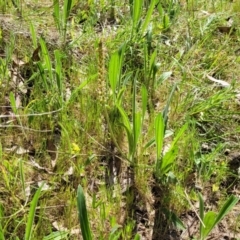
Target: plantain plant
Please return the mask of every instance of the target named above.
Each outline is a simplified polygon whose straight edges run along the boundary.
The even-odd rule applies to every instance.
[[[232,195],[228,198],[218,213],[211,211],[206,212],[208,213],[204,213],[204,203],[202,195],[200,193],[198,194],[199,200],[200,218],[201,218],[200,225],[200,240],[202,240],[206,239],[216,225],[229,213],[238,202],[239,200],[239,198]]]

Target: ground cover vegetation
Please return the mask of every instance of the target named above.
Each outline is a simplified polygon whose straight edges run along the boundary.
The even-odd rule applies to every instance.
[[[238,201],[240,194],[240,126],[240,76],[240,3],[236,0],[132,0],[128,1],[110,0],[18,1],[0,1],[0,204],[0,239],[85,239],[236,239],[240,239],[240,206]]]

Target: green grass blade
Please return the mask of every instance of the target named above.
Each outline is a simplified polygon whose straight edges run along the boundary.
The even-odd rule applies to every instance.
[[[61,58],[62,58],[61,54],[59,50],[55,50],[54,52],[55,58],[55,66],[56,80],[59,93],[60,97],[61,95],[61,99],[63,102],[63,84],[62,80],[63,82],[62,73],[62,63]]]
[[[151,75],[154,71],[154,70],[156,64],[157,50],[155,50],[152,54],[150,58],[150,68],[149,77],[151,77]]]
[[[133,114],[132,112],[133,120],[132,118],[133,126],[133,153],[134,155],[137,147],[139,137],[141,130],[141,122],[142,116],[141,118],[141,113],[137,111],[136,101],[136,79],[138,75],[137,73],[134,79],[133,94],[132,104]]]
[[[188,124],[187,123],[183,125],[178,132],[176,136],[175,136],[173,141],[171,145],[173,147],[178,141],[183,134],[186,130],[188,128]]]
[[[78,212],[80,225],[83,239],[86,240],[91,240],[92,238],[91,229],[90,231],[88,216],[86,206],[86,202],[83,190],[81,186],[81,185],[78,186],[77,195],[77,200]]]
[[[108,69],[108,74],[110,86],[113,93],[114,98],[116,98],[116,96],[121,89],[121,83],[120,85],[122,67],[124,56],[126,45],[127,44],[123,44],[119,49],[118,51],[114,52],[111,56]]]
[[[37,205],[40,195],[42,188],[44,184],[44,182],[38,189],[35,194],[30,204],[30,211],[29,209],[28,219],[25,231],[25,235],[24,240],[30,240],[33,238],[31,238],[33,226],[35,214]]]
[[[147,12],[147,14],[143,23],[142,28],[142,32],[144,33],[148,26],[151,19],[152,14],[156,4],[156,0],[152,0],[150,4],[150,6]]]
[[[142,125],[143,123],[144,117],[146,112],[147,106],[148,97],[148,93],[146,88],[145,85],[142,85],[141,94],[142,92]]]
[[[131,127],[131,125],[126,113],[123,108],[119,105],[117,103],[117,107],[121,116],[123,123],[123,125],[126,131],[128,139],[129,153],[130,161],[132,160],[132,156],[134,147],[133,148],[134,144],[133,133]]]
[[[229,211],[231,211],[234,206],[238,203],[239,199],[240,198],[233,196],[235,195],[231,195],[227,201],[225,203],[218,214],[215,220],[215,221],[214,225],[218,224]]]
[[[119,82],[121,82],[121,77],[122,69],[124,58],[126,47],[126,43],[125,43],[119,48],[118,52],[119,58],[119,74],[118,79],[117,92],[119,92],[122,86],[120,85],[123,85]]]
[[[134,133],[133,139],[134,145],[133,150],[133,154],[134,154],[137,148],[137,143],[138,145],[139,138],[141,131],[141,123],[142,117],[140,112],[136,112],[138,113],[132,114],[134,115],[133,124],[133,135]]]
[[[33,45],[36,50],[37,47],[37,38],[35,29],[32,23],[30,23],[30,31],[32,39]]]
[[[139,23],[141,17],[143,2],[143,0],[134,0],[133,3],[133,26],[132,30],[135,31],[133,30],[137,30],[137,27]]]
[[[163,115],[165,126],[167,126],[168,117],[169,107],[174,93],[177,87],[177,83],[175,83],[170,94],[168,98],[167,103],[163,111]]]
[[[174,212],[166,208],[164,208],[163,211],[169,221],[173,223],[177,228],[181,230],[185,230],[186,228],[183,223]]]
[[[37,62],[37,66],[40,74],[40,76],[43,82],[45,88],[45,92],[46,90],[48,93],[49,88],[46,76],[44,69],[44,68],[41,62]]]
[[[203,230],[205,226],[203,226],[203,222],[202,222],[204,218],[204,205],[203,198],[201,194],[201,193],[198,194],[199,200],[199,205],[200,217],[202,221],[200,221],[200,239],[202,239],[203,234]]]
[[[177,146],[174,146],[172,149],[165,154],[160,163],[160,167],[159,170],[161,175],[163,175],[167,173],[171,170],[172,164],[176,157],[178,152],[178,150]]]
[[[164,120],[162,114],[163,113],[159,113],[155,119],[155,135],[156,147],[157,153],[156,166],[156,170],[157,174],[159,174],[161,161],[163,145],[164,141],[164,130],[165,132]]]
[[[56,231],[58,232],[53,232],[50,234],[44,237],[43,236],[43,240],[62,240],[66,239],[65,240],[69,239],[69,233],[64,231]]]
[[[45,64],[46,68],[48,71],[49,78],[51,82],[52,86],[53,84],[53,74],[51,61],[50,56],[45,42],[41,37],[40,42],[41,48],[43,56],[43,57]]]
[[[1,219],[3,218],[3,207],[1,203],[0,204],[0,240],[5,240],[4,233],[3,231]]]
[[[23,161],[21,158],[19,161],[19,169],[20,177],[22,188],[23,193],[25,198],[26,198],[26,197],[25,188],[26,190],[25,181],[25,177],[24,172]]]
[[[62,29],[61,30],[60,17],[60,11],[59,4],[59,0],[53,0],[54,10],[53,14],[54,20],[58,30],[61,31]]]
[[[162,154],[163,145],[164,139],[164,128],[165,130],[164,122],[163,118],[162,113],[159,113],[155,119],[155,137],[156,141],[157,155],[157,159],[160,159]]]
[[[63,27],[63,39],[64,43],[66,39],[67,26],[67,23],[70,13],[72,5],[72,0],[64,0],[63,13],[62,23]]]
[[[69,17],[72,5],[72,0],[64,0],[64,5],[63,9],[64,13],[63,22],[65,26],[67,23],[68,17]]]

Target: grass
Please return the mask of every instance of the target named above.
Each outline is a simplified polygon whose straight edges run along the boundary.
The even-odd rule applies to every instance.
[[[239,21],[240,4],[236,1],[172,1],[117,1],[66,1],[35,2],[5,1],[0,3],[0,162],[0,239],[142,239],[144,235],[148,239],[207,239],[214,236],[240,239],[239,210],[239,98],[239,42],[240,38]],[[210,78],[225,81],[228,85],[215,82]],[[190,226],[197,223],[194,231]]]

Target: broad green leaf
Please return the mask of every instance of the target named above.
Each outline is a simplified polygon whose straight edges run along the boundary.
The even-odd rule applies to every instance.
[[[45,91],[48,92],[49,88],[45,72],[44,68],[41,62],[39,62],[41,61],[37,62],[38,69],[42,80],[45,88]]]
[[[240,199],[234,196],[232,194],[224,204],[217,216],[215,223],[216,224],[218,224],[229,211],[231,211],[234,206],[238,203],[239,200]]]
[[[35,29],[33,24],[30,22],[30,31],[32,39],[33,45],[36,50],[37,47],[37,38]]]
[[[150,22],[152,15],[154,9],[156,4],[156,0],[152,0],[150,4],[150,6],[147,12],[147,14],[144,20],[142,27],[142,32],[144,33],[148,26]]]
[[[202,239],[205,239],[211,231],[213,229],[214,225],[214,224],[216,217],[217,214],[214,212],[210,211],[206,213],[204,217],[203,222],[205,226],[204,228],[203,226],[202,233]]]
[[[91,240],[92,238],[91,230],[90,230],[88,217],[86,205],[86,202],[83,190],[81,186],[81,185],[78,186],[77,195],[77,203],[79,219],[82,235],[83,239],[86,240]]]
[[[48,70],[49,78],[52,84],[53,84],[53,74],[51,61],[48,49],[47,48],[45,41],[41,38],[40,37],[40,42],[42,53],[46,68]]]
[[[121,88],[121,89],[118,93],[117,97],[116,104],[117,105],[121,106],[122,102],[122,97],[125,90],[125,87]]]
[[[178,152],[177,146],[174,147],[164,155],[160,163],[160,168],[159,170],[161,175],[163,175],[170,171],[171,169],[172,164],[176,157]]]
[[[143,1],[141,0],[133,0],[133,21],[136,25],[137,23],[140,19],[141,13],[142,13],[142,9]]]
[[[161,4],[161,2],[159,2],[157,6],[158,12],[161,18],[162,15],[163,17],[164,12],[163,8]]]
[[[34,195],[34,196],[30,204],[30,209],[29,211],[27,223],[25,231],[25,235],[24,240],[31,240],[32,238],[32,232],[34,221],[35,214],[37,205],[40,195],[43,185],[44,187],[44,182],[38,189]]]
[[[172,213],[172,211],[165,208],[164,207],[163,211],[169,221],[173,223],[177,228],[181,230],[185,230],[186,228],[183,223],[173,211]]]
[[[141,238],[139,234],[136,234],[134,238],[134,240],[140,240]]]
[[[119,105],[117,105],[117,107],[121,115],[123,122],[123,124],[126,128],[129,133],[130,133],[132,132],[131,127],[131,125],[127,115],[123,108]]]
[[[150,67],[149,78],[151,76],[154,71],[155,63],[156,62],[157,50],[155,50],[152,54],[150,58]]]
[[[119,60],[119,56],[118,52],[116,52],[112,54],[110,59],[108,72],[109,76],[109,80],[111,89],[114,95],[116,94],[116,89],[118,84],[119,78]]]
[[[156,140],[155,142],[155,138],[153,138],[147,142],[144,147],[146,149],[150,147],[154,144],[155,144]]]
[[[172,147],[177,143],[179,139],[183,134],[187,128],[188,126],[187,122],[186,124],[183,125],[178,132],[176,136],[175,136],[173,141],[171,145]]]
[[[70,12],[72,4],[72,0],[64,0],[63,13],[63,24],[64,28],[66,28],[67,23],[69,15],[70,15]],[[64,29],[65,32],[66,29]]]
[[[173,223],[177,228],[181,230],[185,230],[186,228],[182,221],[181,220],[176,214],[172,212],[172,217],[171,218]]]
[[[170,24],[169,16],[166,14],[164,14],[163,19],[163,29],[165,29],[169,28]]]
[[[144,0],[133,0],[133,25],[132,30],[137,30],[137,27],[140,21],[142,11],[143,1]]]
[[[202,231],[200,232],[201,236],[201,239],[203,239],[207,237],[215,226],[219,223],[228,212],[236,205],[239,200],[240,199],[234,196],[232,194],[225,203],[221,209],[218,214],[214,212],[210,211],[206,214],[203,221],[205,225],[205,229],[204,227],[202,227]]]
[[[44,237],[43,236],[43,240],[65,240],[69,239],[69,233],[64,231],[55,231],[57,232],[52,232],[52,233]]]
[[[215,220],[214,225],[213,227],[221,221],[226,214],[228,214],[228,212],[232,210],[232,208],[236,205],[239,200],[239,198],[234,196],[235,195],[231,195],[225,203],[219,212]]]
[[[54,20],[57,27],[60,32],[61,29],[61,23],[60,25],[61,20],[60,19],[59,0],[53,0],[54,11],[53,14]]]

